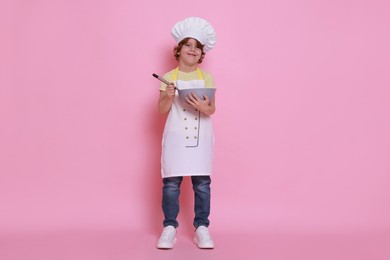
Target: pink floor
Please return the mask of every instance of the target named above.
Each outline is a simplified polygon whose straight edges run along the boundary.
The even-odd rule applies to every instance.
[[[150,234],[128,231],[61,231],[49,233],[40,233],[0,234],[0,260],[60,260],[64,259],[75,260],[93,260],[150,259],[182,259],[186,260],[197,259],[238,259],[289,260],[390,260],[390,233],[383,232],[354,234],[317,234],[281,233],[260,232],[256,234],[220,233],[212,233],[217,247],[213,250],[200,250],[194,245],[190,233],[178,231],[178,242],[173,250],[159,250],[154,248],[158,234]]]

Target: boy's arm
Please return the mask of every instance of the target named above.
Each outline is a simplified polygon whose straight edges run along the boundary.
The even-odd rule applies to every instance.
[[[167,86],[165,91],[160,90],[160,94],[158,104],[158,109],[161,114],[165,114],[169,112],[171,108],[173,101],[175,97],[175,86],[172,84],[171,84]]]

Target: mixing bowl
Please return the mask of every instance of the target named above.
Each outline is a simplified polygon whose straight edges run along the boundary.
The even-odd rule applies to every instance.
[[[210,100],[214,99],[216,89],[214,88],[193,88],[189,89],[178,89],[178,93],[181,101],[183,102],[187,102],[185,100],[189,94],[194,93],[200,98],[204,100],[204,95],[206,95],[209,99]]]

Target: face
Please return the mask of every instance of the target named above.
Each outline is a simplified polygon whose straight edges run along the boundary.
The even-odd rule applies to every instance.
[[[196,65],[201,57],[202,51],[198,46],[197,48],[197,41],[194,39],[190,38],[186,44],[184,44],[180,51],[180,60],[188,65]]]

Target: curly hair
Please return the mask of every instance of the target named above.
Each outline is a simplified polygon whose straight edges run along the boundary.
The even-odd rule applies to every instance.
[[[188,41],[192,38],[188,37],[186,38],[183,39],[183,40],[179,42],[177,46],[174,47],[173,53],[176,60],[179,60],[179,54],[183,46],[188,43]],[[201,44],[198,40],[194,39],[196,41],[197,45],[196,47],[200,49],[201,51],[201,56],[198,62],[199,64],[202,63],[202,62],[204,58],[206,53],[204,51],[204,45]]]

